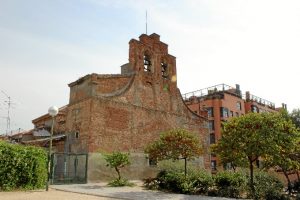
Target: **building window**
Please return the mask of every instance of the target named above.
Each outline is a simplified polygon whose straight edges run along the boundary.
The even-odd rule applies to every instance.
[[[234,116],[234,112],[232,111],[230,111],[230,117],[233,117]]]
[[[215,144],[215,135],[216,134],[212,133],[210,135],[210,144]]]
[[[146,54],[145,56],[144,54],[144,71],[147,72],[151,72],[151,67],[152,65],[150,56]]]
[[[237,102],[236,105],[237,110],[242,110],[241,102]]]
[[[259,110],[257,106],[253,105],[251,105],[251,111],[254,113],[259,113]]]
[[[227,108],[221,107],[220,110],[221,117],[227,118],[229,115],[229,110]]]
[[[207,109],[208,115],[208,117],[214,117],[213,108],[214,107],[208,107]]]
[[[166,63],[162,62],[161,64],[161,68],[162,76],[164,79],[168,79],[169,75],[168,77],[168,65]]]
[[[239,113],[237,112],[236,111],[236,116],[239,117]]]
[[[216,169],[217,165],[216,160],[212,160],[211,163],[211,170],[216,170],[217,168]]]
[[[208,127],[210,131],[213,131],[214,129],[214,120],[210,120],[208,123]]]

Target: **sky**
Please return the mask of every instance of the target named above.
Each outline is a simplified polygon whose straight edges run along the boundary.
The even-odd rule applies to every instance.
[[[6,119],[7,115],[7,96],[11,97],[12,105],[10,110],[11,130],[27,130],[33,128],[32,120],[47,113],[49,107],[53,105],[61,107],[69,103],[69,89],[68,84],[87,74],[93,73],[106,74],[120,74],[120,66],[128,62],[128,42],[146,32],[146,9],[147,15],[148,35],[155,32],[161,36],[161,40],[169,45],[169,53],[176,56],[178,86],[181,92],[185,93],[223,83],[233,86],[239,84],[243,93],[250,90],[250,93],[275,103],[278,108],[282,103],[286,103],[289,110],[300,107],[299,103],[300,97],[299,87],[300,61],[300,0],[154,0],[30,0],[0,0],[0,133],[6,133],[7,127]]]

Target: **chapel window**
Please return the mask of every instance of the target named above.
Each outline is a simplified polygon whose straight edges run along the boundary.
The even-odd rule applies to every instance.
[[[162,78],[167,79],[168,79],[169,75],[168,77],[168,67],[167,63],[163,62],[161,62],[161,66]]]
[[[152,64],[151,59],[149,55],[145,54],[144,57],[144,71],[147,72],[151,72],[151,70]]]

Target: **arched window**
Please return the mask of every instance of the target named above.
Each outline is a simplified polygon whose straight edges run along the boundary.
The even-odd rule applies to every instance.
[[[169,78],[168,69],[168,64],[165,62],[161,62],[161,68],[162,76],[164,79],[168,79]]]
[[[147,72],[151,72],[152,65],[150,56],[147,54],[145,54],[144,57],[144,71]]]

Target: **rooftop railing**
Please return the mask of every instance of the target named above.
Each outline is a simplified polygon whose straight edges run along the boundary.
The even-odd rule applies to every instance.
[[[250,94],[248,99],[245,100],[248,100],[253,101],[258,103],[264,105],[268,106],[272,108],[275,108],[275,103],[269,101],[264,99],[251,94]]]
[[[239,89],[233,87],[225,84],[221,84],[217,85],[202,89],[182,94],[183,99],[186,101],[190,100],[190,99],[195,97],[199,98],[207,96],[211,94],[212,94],[223,91],[229,92],[239,96],[243,99],[249,101],[253,101],[265,106],[267,106],[271,108],[275,108],[275,104],[274,103],[259,97],[246,92],[246,94],[241,95]]]
[[[184,100],[188,100],[192,97],[202,97],[218,92],[222,91],[226,91],[237,94],[236,92],[236,88],[230,86],[225,84],[220,84],[218,85],[217,85],[202,89],[194,91],[188,93],[182,94],[182,96]]]

